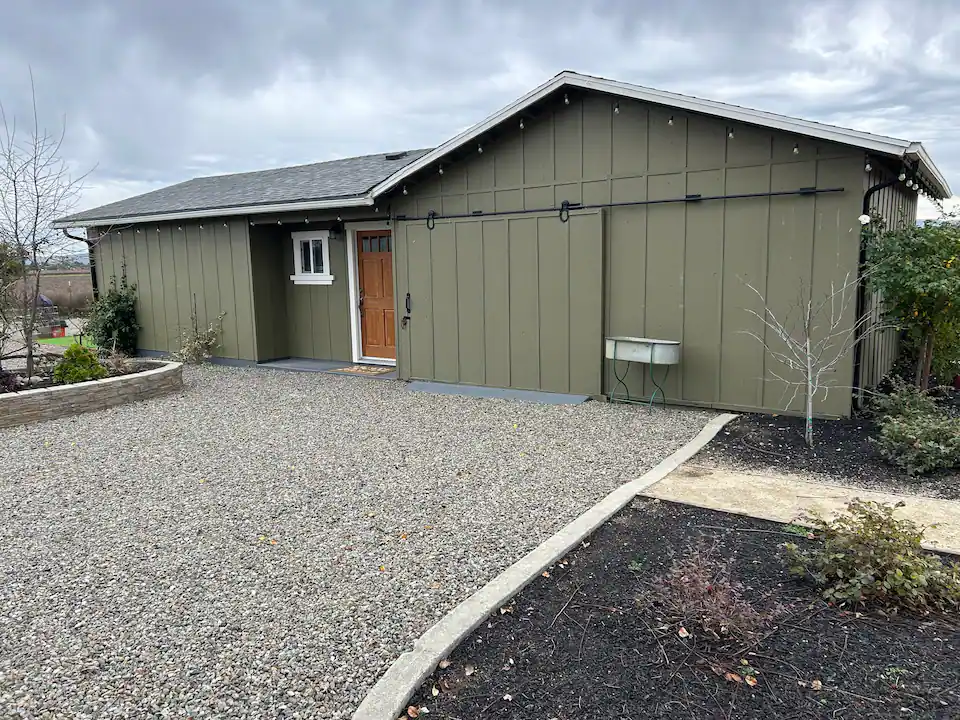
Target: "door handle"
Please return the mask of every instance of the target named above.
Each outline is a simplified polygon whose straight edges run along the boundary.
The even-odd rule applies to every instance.
[[[401,319],[401,328],[405,328],[409,322],[411,317],[411,297],[410,293],[406,293],[405,300],[405,309],[406,313]]]
[[[362,310],[363,308],[364,297],[364,293],[362,289],[359,291],[358,308],[358,309]]]

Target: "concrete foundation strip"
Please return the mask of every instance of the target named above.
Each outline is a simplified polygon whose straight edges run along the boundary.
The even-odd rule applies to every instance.
[[[642,476],[619,487],[457,606],[428,630],[415,642],[413,650],[404,653],[398,658],[370,691],[352,716],[353,720],[396,720],[405,710],[408,700],[442,660],[448,656],[457,645],[489,616],[519,592],[546,568],[556,562],[628,504],[642,491],[667,475],[692,457],[713,439],[723,427],[737,416],[733,414],[722,414],[709,421],[697,436]]]

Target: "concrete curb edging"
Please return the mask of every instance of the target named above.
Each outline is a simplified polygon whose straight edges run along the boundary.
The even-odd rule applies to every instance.
[[[429,629],[416,641],[412,650],[404,653],[396,660],[368,693],[352,716],[353,720],[396,720],[403,712],[410,697],[443,659],[468,635],[488,617],[539,575],[544,569],[558,560],[633,500],[641,491],[663,478],[692,457],[713,439],[718,432],[738,415],[725,413],[713,418],[694,438],[642,476],[619,487],[462,602]]]

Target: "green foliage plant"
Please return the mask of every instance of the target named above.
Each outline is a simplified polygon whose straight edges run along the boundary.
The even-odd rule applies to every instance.
[[[827,602],[845,606],[884,606],[891,609],[955,611],[960,608],[960,566],[922,548],[924,529],[909,520],[895,517],[896,509],[903,506],[903,502],[892,505],[854,499],[836,519],[828,520],[818,515],[804,516],[803,521],[812,528],[817,540],[801,544],[789,542],[783,545],[786,562],[791,572],[813,581]]]
[[[107,370],[100,362],[94,350],[79,344],[73,344],[67,348],[62,359],[54,366],[53,377],[56,382],[64,384],[69,384],[99,379],[107,376]]]
[[[126,355],[136,355],[138,335],[140,328],[136,314],[136,286],[128,284],[125,272],[118,282],[116,277],[112,278],[111,285],[106,291],[102,292],[91,308],[90,317],[86,326],[86,332],[99,348],[116,350]]]
[[[923,390],[929,387],[936,337],[940,336],[950,339],[949,328],[960,324],[960,224],[955,217],[949,216],[937,221],[929,221],[920,226],[909,226],[866,234],[868,285],[882,296],[884,317],[907,332],[909,338],[919,346],[915,382]]]

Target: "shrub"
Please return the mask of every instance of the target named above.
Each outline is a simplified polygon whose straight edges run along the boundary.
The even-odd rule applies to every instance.
[[[845,512],[830,522],[817,515],[803,517],[820,542],[814,545],[801,547],[794,543],[786,543],[783,548],[791,572],[808,578],[821,588],[824,599],[842,605],[876,604],[914,610],[952,610],[960,608],[960,565],[945,562],[937,555],[924,551],[921,546],[924,530],[910,520],[894,518],[894,511],[905,503],[890,505],[854,499],[848,504]]]
[[[960,374],[960,321],[955,320],[938,325],[934,334],[931,367],[931,384],[951,384],[955,376]],[[900,354],[897,361],[897,368],[904,379],[912,382],[922,349],[922,338],[918,339],[915,333],[904,333],[901,343]]]
[[[18,376],[11,371],[0,369],[0,392],[15,392],[19,387]]]
[[[78,344],[73,344],[68,347],[62,358],[55,366],[53,372],[54,380],[60,383],[69,384],[104,378],[107,374],[107,370],[99,361],[94,350]]]
[[[136,317],[136,286],[128,285],[124,274],[119,283],[114,276],[110,288],[101,294],[91,309],[86,331],[100,348],[115,348],[124,354],[131,355],[136,354],[138,335],[140,327]]]
[[[873,395],[869,402],[870,409],[882,419],[887,416],[899,417],[917,414],[934,414],[938,412],[936,402],[926,393],[900,379],[894,378],[892,382],[892,389],[887,393]]]
[[[886,320],[905,330],[918,346],[915,381],[924,390],[929,386],[931,364],[936,351],[936,337],[960,323],[960,303],[954,302],[960,295],[960,224],[954,216],[937,221],[928,221],[922,226],[909,225],[886,232],[880,231],[865,238],[868,261],[868,282],[872,290],[879,292],[883,299],[882,310]]]
[[[934,398],[915,387],[895,379],[891,393],[874,395],[870,402],[871,409],[878,416],[880,435],[872,440],[883,457],[906,471],[908,475],[917,475],[960,465],[960,418],[949,413],[938,405]]]
[[[714,640],[736,639],[740,641],[752,639],[773,620],[780,608],[775,607],[766,611],[758,610],[744,595],[744,587],[731,578],[731,561],[721,557],[716,547],[700,543],[687,555],[675,563],[665,575],[654,581],[652,599],[661,603],[688,629],[697,627]]]
[[[881,420],[879,437],[873,439],[882,457],[904,469],[908,475],[919,475],[937,470],[960,466],[960,419],[940,410],[930,413],[910,413],[900,416],[886,416]]]
[[[114,348],[102,360],[102,364],[115,374],[124,374],[128,372],[130,368],[130,361],[128,357]]]
[[[181,331],[180,350],[174,354],[177,360],[190,364],[201,364],[211,357],[214,350],[220,346],[220,336],[222,329],[222,321],[226,313],[222,313],[204,329],[200,327],[196,306],[196,300],[194,296],[191,314],[191,325],[189,329]]]

